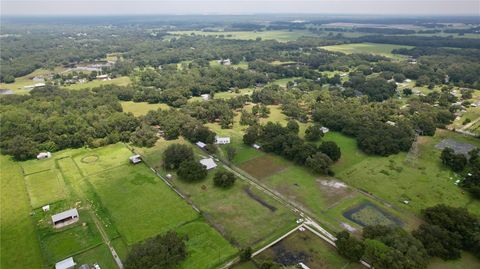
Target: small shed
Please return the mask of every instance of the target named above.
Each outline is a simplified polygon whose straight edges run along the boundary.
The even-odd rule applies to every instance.
[[[210,98],[210,94],[202,94],[201,97],[204,101],[208,101]]]
[[[230,137],[222,137],[216,136],[215,139],[215,144],[230,144],[231,140],[230,142]]]
[[[387,121],[386,124],[393,126],[397,125],[396,124],[395,122],[391,121]]]
[[[51,153],[49,152],[41,152],[37,155],[37,159],[40,159],[38,160],[43,159],[49,158],[51,157]]]
[[[78,221],[79,220],[79,216],[78,212],[76,208],[74,208],[63,212],[56,214],[51,217],[54,227],[59,228],[69,225]]]
[[[50,210],[50,205],[46,205],[42,207],[42,209],[45,213],[46,212]]]
[[[205,166],[207,170],[213,169],[213,168],[217,167],[217,166],[214,160],[212,159],[214,158],[204,158],[206,159],[202,159],[201,158],[200,163]]]
[[[76,263],[74,261],[72,257],[66,259],[56,263],[55,268],[56,269],[71,269],[75,268]]]
[[[202,149],[206,147],[206,144],[200,141],[199,140],[196,144],[199,148],[203,148]]]
[[[253,146],[252,144],[253,148],[257,149],[257,150],[261,148],[261,146],[257,144],[253,144]]]
[[[137,164],[141,162],[142,160],[140,155],[134,155],[130,157],[129,158],[130,162],[134,164]]]
[[[325,134],[329,132],[329,128],[325,127],[320,127],[320,131],[321,130],[323,134]]]

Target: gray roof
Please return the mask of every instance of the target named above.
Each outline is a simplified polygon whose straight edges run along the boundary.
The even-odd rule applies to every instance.
[[[196,144],[198,147],[203,148],[207,145],[206,144],[200,141],[199,140]]]
[[[66,259],[56,263],[55,268],[56,269],[65,269],[74,268],[75,264],[76,264],[73,259],[72,257]]]
[[[202,159],[201,158],[200,163],[205,166],[207,170],[214,168],[217,166],[213,159],[211,158],[204,158],[206,159]]]
[[[61,220],[65,219],[69,217],[78,216],[78,212],[76,208],[74,208],[57,214],[52,216],[52,220],[54,223]]]

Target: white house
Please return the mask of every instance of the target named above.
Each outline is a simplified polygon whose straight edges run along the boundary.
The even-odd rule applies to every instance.
[[[202,149],[206,147],[206,144],[200,141],[199,140],[196,144],[199,148],[203,148]]]
[[[142,160],[140,155],[134,155],[130,157],[129,158],[130,162],[134,164],[137,164],[141,162]]]
[[[63,227],[76,222],[79,220],[79,216],[78,212],[76,208],[74,208],[63,212],[56,214],[51,217],[54,227],[59,228]]]
[[[215,139],[215,144],[230,144],[230,137],[222,137],[216,136]]]
[[[201,96],[204,101],[208,101],[210,98],[210,94],[202,94]]]
[[[257,149],[257,150],[261,148],[261,146],[257,144],[253,144],[252,146],[256,149]]]
[[[320,131],[321,130],[323,134],[325,134],[329,132],[329,128],[325,127],[320,127]]]
[[[200,163],[205,166],[207,170],[213,169],[213,168],[217,167],[216,163],[214,162],[213,158],[204,158],[206,159],[202,159],[201,158]]]
[[[43,159],[49,158],[51,157],[51,153],[49,152],[41,152],[37,155],[37,159],[40,159],[38,160]]]
[[[71,269],[75,268],[76,263],[74,261],[72,257],[66,259],[56,263],[55,268],[56,269]]]

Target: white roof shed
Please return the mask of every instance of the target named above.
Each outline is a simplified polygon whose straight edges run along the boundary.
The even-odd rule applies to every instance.
[[[214,162],[213,158],[204,158],[206,159],[202,159],[201,158],[200,163],[205,166],[207,170],[213,169],[213,168],[217,167],[216,163]]]
[[[74,268],[76,264],[73,259],[72,257],[66,259],[56,263],[55,268],[56,269],[70,269]]]
[[[195,144],[199,147],[202,148],[206,147],[206,144],[200,141],[199,141]]]

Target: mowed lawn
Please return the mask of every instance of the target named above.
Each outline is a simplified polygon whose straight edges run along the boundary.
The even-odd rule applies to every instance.
[[[105,85],[112,85],[110,84],[121,86],[126,86],[130,84],[131,82],[130,78],[126,76],[122,76],[124,77],[120,77],[114,78],[110,80],[94,80],[84,83],[78,83],[65,86],[65,88],[72,90],[78,90],[88,88],[93,88]]]
[[[25,180],[30,199],[31,204],[33,208],[37,208],[57,201],[65,199],[67,196],[67,192],[63,179],[60,174],[58,174],[57,170],[50,170],[46,171],[40,172],[25,176]]]
[[[145,102],[144,102],[122,101],[121,104],[123,111],[132,113],[135,116],[141,116],[146,115],[149,111],[158,109],[167,110],[170,108],[167,104],[150,104],[146,102]]]
[[[133,155],[130,150],[120,143],[116,144],[103,147],[96,149],[85,149],[79,155],[78,153],[72,156],[76,164],[79,168],[84,176],[86,176],[98,173],[108,169],[111,169],[115,167],[124,165],[129,164],[129,157]]]
[[[399,60],[406,59],[406,56],[395,54],[392,53],[392,50],[402,48],[412,48],[412,46],[397,45],[389,44],[364,43],[363,43],[354,43],[350,44],[344,44],[340,45],[324,46],[320,48],[335,52],[341,52],[347,54],[359,53],[360,54],[372,54],[384,56],[390,58]]]
[[[0,179],[1,183],[0,196],[0,217],[0,250],[1,254],[0,259],[1,260],[0,267],[13,269],[36,268],[42,268],[43,262],[39,245],[33,222],[30,216],[31,209],[29,204],[28,195],[25,186],[20,165],[6,156],[0,155],[0,162],[1,174]]]
[[[95,175],[88,178],[89,182],[93,185],[101,200],[103,205],[108,209],[114,223],[121,235],[125,237],[127,243],[131,244],[167,231],[193,220],[200,216],[184,201],[171,190],[143,164],[135,166],[127,164]]]

